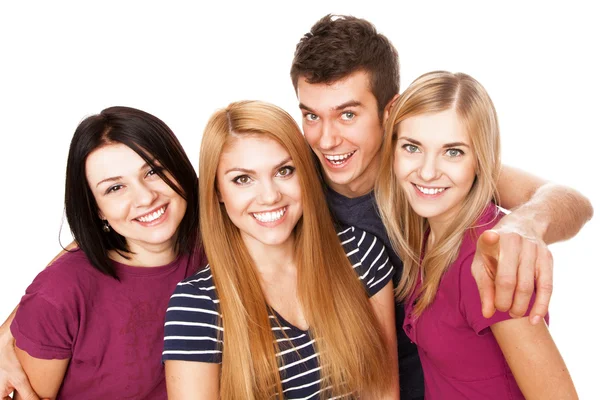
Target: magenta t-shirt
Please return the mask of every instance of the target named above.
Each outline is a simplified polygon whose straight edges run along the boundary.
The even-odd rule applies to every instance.
[[[493,204],[490,204],[473,229],[465,233],[458,257],[443,276],[434,302],[416,319],[412,316],[416,291],[405,304],[406,316],[404,322],[404,329],[410,339],[417,345],[425,379],[425,396],[426,400],[503,399],[524,399],[522,394],[489,327],[495,323],[511,318],[508,313],[496,311],[492,318],[486,318],[482,315],[480,297],[476,283],[471,274],[471,266],[476,248],[477,239],[485,230],[493,227],[504,214]],[[529,307],[529,311],[533,303],[533,298]]]
[[[166,387],[161,355],[163,344],[163,322],[169,299],[177,283],[196,272],[206,261],[202,252],[180,257],[168,265],[150,268],[129,266],[115,262],[120,281],[103,274],[92,267],[84,253],[78,250],[62,256],[37,276],[22,298],[11,328],[17,346],[35,358],[44,359],[71,359],[57,398],[66,399],[167,399]]]

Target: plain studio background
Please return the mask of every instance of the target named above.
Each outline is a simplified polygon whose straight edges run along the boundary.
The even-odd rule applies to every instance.
[[[64,174],[69,142],[80,119],[115,104],[138,107],[163,119],[179,137],[194,165],[198,162],[199,146],[204,125],[214,110],[240,99],[261,99],[280,105],[300,121],[301,116],[288,74],[296,43],[317,19],[328,13],[352,14],[372,21],[397,47],[401,62],[401,90],[422,73],[440,69],[470,73],[488,89],[500,117],[504,162],[553,181],[574,187],[590,198],[599,214],[597,115],[600,84],[597,50],[600,29],[590,2],[561,4],[506,2],[484,5],[477,2],[389,2],[392,6],[371,1],[356,5],[340,2],[259,3],[205,7],[184,3],[103,1],[79,3],[3,2],[0,8],[0,121],[3,182],[0,198],[1,224],[0,317],[5,318],[17,303],[29,283],[60,249],[59,236],[65,245],[71,241],[63,216]],[[551,246],[555,262],[555,289],[551,304],[551,330],[583,399],[598,398],[597,378],[599,351],[597,327],[599,264],[595,249],[599,231],[598,216],[572,240]]]

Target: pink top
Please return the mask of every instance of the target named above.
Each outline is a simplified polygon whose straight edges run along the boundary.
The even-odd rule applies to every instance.
[[[456,260],[447,271],[441,280],[435,300],[416,320],[413,315],[413,310],[416,291],[405,303],[406,316],[404,322],[404,329],[410,339],[417,345],[425,377],[425,396],[426,400],[503,399],[524,399],[522,394],[489,327],[498,322],[511,318],[508,313],[496,311],[492,318],[487,319],[482,315],[480,297],[476,283],[471,274],[471,266],[476,248],[477,239],[484,230],[492,228],[503,215],[495,205],[490,204],[476,224],[476,228],[468,230],[464,235],[460,251]],[[533,304],[532,297],[528,312]]]
[[[196,272],[205,260],[202,250],[190,256],[181,256],[168,265],[150,268],[129,266],[115,262],[120,281],[101,273],[92,267],[84,253],[79,250],[64,255],[39,274],[28,288],[21,301],[11,328],[17,346],[35,358],[44,359],[71,359],[56,399],[129,399],[162,400],[167,398],[163,366],[161,361],[164,317],[170,296],[178,282]]]

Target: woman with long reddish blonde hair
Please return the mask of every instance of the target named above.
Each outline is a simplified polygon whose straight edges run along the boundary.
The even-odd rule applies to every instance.
[[[333,398],[343,396],[379,399],[399,397],[396,355],[392,271],[383,244],[370,235],[350,226],[335,230],[310,151],[295,121],[284,111],[270,104],[256,101],[231,103],[211,116],[203,135],[200,158],[200,200],[202,237],[209,264],[195,276],[179,284],[167,310],[164,354],[169,396],[178,399],[202,399]]]

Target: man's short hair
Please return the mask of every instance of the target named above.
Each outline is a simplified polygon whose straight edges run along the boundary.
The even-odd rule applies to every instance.
[[[298,81],[302,76],[310,83],[333,83],[357,71],[366,71],[369,76],[371,90],[377,101],[379,114],[381,119],[385,106],[399,91],[399,63],[397,51],[388,39],[377,31],[374,25],[368,21],[351,16],[342,16],[328,14],[313,25],[310,31],[304,35],[297,45],[290,73],[293,85],[297,92]]]

